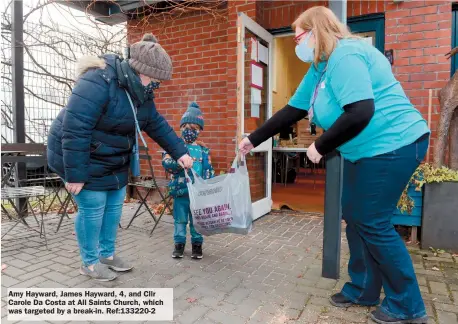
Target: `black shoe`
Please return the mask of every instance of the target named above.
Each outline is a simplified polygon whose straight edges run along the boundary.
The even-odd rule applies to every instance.
[[[336,293],[330,297],[330,302],[333,306],[337,307],[346,308],[355,305],[355,304],[341,293]]]
[[[394,318],[386,314],[379,308],[371,313],[371,319],[375,322],[381,324],[427,324],[428,322],[428,316],[424,316],[419,318],[411,319],[400,319]]]
[[[183,258],[185,248],[185,244],[175,244],[175,248],[172,255],[173,258]]]
[[[203,244],[192,244],[192,253],[191,257],[194,259],[201,259],[203,258],[202,245]]]

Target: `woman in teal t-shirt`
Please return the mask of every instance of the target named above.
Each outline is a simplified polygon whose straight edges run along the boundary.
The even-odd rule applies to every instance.
[[[332,296],[330,300],[334,306],[347,307],[355,304],[364,305],[379,305],[382,286],[386,296],[381,305],[372,314],[372,319],[378,323],[427,323],[427,316],[411,260],[404,243],[391,223],[391,217],[402,192],[413,173],[426,155],[430,131],[422,115],[414,108],[393,74],[388,60],[374,47],[357,37],[353,36],[328,8],[318,6],[305,11],[293,24],[296,34],[296,54],[302,61],[313,63],[288,104],[261,127],[240,143],[239,148],[245,154],[286,127],[307,116],[326,132],[308,148],[307,155],[312,162],[318,163],[324,155],[337,149],[344,159],[344,170],[342,208],[350,251],[349,272],[351,279],[340,292]]]

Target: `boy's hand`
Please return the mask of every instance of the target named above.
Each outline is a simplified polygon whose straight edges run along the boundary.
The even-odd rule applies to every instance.
[[[192,168],[193,164],[193,161],[191,157],[187,154],[178,159],[178,161],[179,165],[183,168],[185,169],[189,169]]]

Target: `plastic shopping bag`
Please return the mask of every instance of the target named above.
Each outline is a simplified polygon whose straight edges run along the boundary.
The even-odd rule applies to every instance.
[[[251,232],[253,215],[249,182],[249,178],[245,158],[238,163],[238,158],[237,156],[232,165],[230,173],[221,175],[205,181],[192,170],[194,177],[194,184],[187,174],[187,185],[189,192],[191,210],[194,228],[200,233],[207,236],[223,233],[233,233],[246,235]]]

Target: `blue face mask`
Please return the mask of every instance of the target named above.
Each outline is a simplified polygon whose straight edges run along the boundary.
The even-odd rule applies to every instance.
[[[195,142],[197,139],[199,135],[199,131],[195,129],[189,129],[187,128],[182,130],[182,137],[185,141],[187,144],[191,144]]]
[[[314,58],[314,48],[309,48],[308,43],[312,34],[311,32],[310,32],[305,39],[296,46],[295,51],[296,54],[298,58],[302,61],[306,63],[310,63],[313,62]]]

